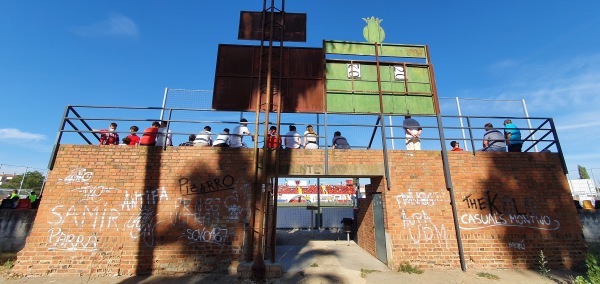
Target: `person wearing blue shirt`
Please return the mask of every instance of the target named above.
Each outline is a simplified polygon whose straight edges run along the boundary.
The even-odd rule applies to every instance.
[[[504,131],[508,148],[508,152],[521,152],[522,150],[522,146],[523,142],[521,138],[521,133],[519,129],[514,125],[510,119],[506,119],[504,122],[504,127],[505,127]]]

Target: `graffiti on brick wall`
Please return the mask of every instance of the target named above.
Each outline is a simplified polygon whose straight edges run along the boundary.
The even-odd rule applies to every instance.
[[[496,193],[493,194],[488,191],[485,196],[479,197],[475,197],[467,196],[462,200],[468,209],[476,210],[476,213],[465,213],[460,218],[460,228],[464,230],[473,230],[482,228],[498,226],[527,228],[539,230],[556,230],[560,228],[560,222],[554,219],[549,215],[539,212],[534,199],[530,197],[525,198],[522,202],[518,202],[516,199],[509,196],[500,196]]]
[[[436,202],[440,202],[444,200],[443,199],[439,192],[413,192],[409,188],[408,192],[400,194],[395,197],[396,201],[401,208],[404,206],[409,205],[430,206],[434,206]]]
[[[77,234],[70,233],[70,234],[65,233],[59,228],[53,228],[48,231],[49,233],[49,237],[48,242],[50,251],[85,251],[89,252],[97,250],[97,246],[98,240],[95,234],[91,235]]]
[[[142,205],[149,205],[151,206],[156,205],[160,202],[168,201],[169,200],[167,192],[165,188],[161,187],[160,189],[154,189],[148,190],[143,193],[134,192],[130,194],[128,191],[126,191],[121,205],[121,209],[126,211],[142,209]]]
[[[200,183],[196,183],[192,182],[187,178],[183,177],[179,179],[179,184],[181,195],[204,194],[210,193],[227,190],[232,190],[235,188],[233,186],[235,182],[234,177],[230,175],[226,175],[221,178],[217,178],[206,181]]]
[[[193,181],[189,178],[183,177],[179,179],[180,198],[170,199],[165,187],[147,189],[141,192],[120,189],[103,185],[93,184],[92,179],[95,173],[79,166],[70,172],[64,179],[60,179],[59,183],[74,186],[70,190],[72,197],[64,203],[51,208],[47,223],[51,225],[48,235],[48,249],[68,251],[96,251],[98,241],[96,232],[125,232],[134,240],[148,247],[158,246],[156,235],[157,226],[165,221],[174,227],[181,229],[180,239],[188,244],[199,243],[209,243],[224,245],[230,242],[232,238],[230,224],[239,224],[244,216],[244,212],[234,186],[235,182],[233,176],[227,175],[200,182]],[[170,216],[169,219],[159,220],[158,205],[175,201],[175,206],[161,212],[161,216]],[[209,194],[231,189],[232,193],[222,197],[213,197]]]
[[[525,250],[525,240],[523,239],[519,242],[509,242],[508,245],[509,248],[521,250]]]
[[[213,228],[202,227],[197,229],[187,229],[185,233],[179,238],[184,238],[190,243],[201,242],[221,244],[228,241],[229,239],[228,229],[220,228],[217,227]]]
[[[93,172],[90,172],[85,169],[87,168],[79,168],[79,167],[70,171],[68,175],[64,178],[58,180],[57,184],[87,184],[89,180],[93,177]]]
[[[138,215],[131,216],[124,225],[124,229],[128,231],[130,236],[133,240],[137,240],[142,243],[148,247],[154,247],[156,244],[155,231],[155,227],[163,221],[156,221],[156,213],[155,209],[147,208],[143,208]]]
[[[395,196],[395,199],[400,211],[404,230],[406,230],[413,244],[418,245],[428,243],[434,243],[443,248],[448,248],[448,242],[447,231],[444,224],[436,225],[425,209],[436,205],[436,203],[443,202],[445,198],[438,192],[413,192],[410,188],[408,191],[399,195]],[[407,206],[421,208],[420,212],[410,214],[406,214]]]
[[[411,214],[407,216],[406,212],[402,209],[402,216],[403,228],[408,231],[411,240],[413,244],[430,243],[437,243],[441,247],[448,248],[448,244],[447,231],[444,224],[438,225],[434,224],[430,216],[423,210],[420,212]]]
[[[186,228],[179,239],[184,239],[189,243],[205,242],[221,244],[230,240],[229,230],[227,227],[229,223],[238,223],[244,210],[238,205],[239,200],[236,191],[233,191],[231,195],[225,198],[198,198],[193,200],[190,198],[183,196],[177,199],[174,212],[171,212],[171,223],[176,227]],[[228,212],[223,216],[222,212]]]
[[[101,186],[93,186],[89,185],[91,186],[84,186],[74,189],[70,190],[73,192],[79,192],[85,198],[80,199],[79,202],[82,203],[89,202],[96,203],[100,201],[100,197],[104,194],[110,194],[110,192],[115,190],[115,188],[108,187],[100,185]]]

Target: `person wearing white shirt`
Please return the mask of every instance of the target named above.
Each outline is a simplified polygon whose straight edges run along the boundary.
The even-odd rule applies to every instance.
[[[211,146],[213,145],[212,135],[210,126],[204,126],[204,131],[197,134],[195,139],[194,142],[194,146],[198,146],[202,147]]]
[[[244,117],[240,121],[240,125],[235,127],[232,132],[230,136],[230,147],[235,148],[246,147],[246,146],[243,142],[243,136],[252,136],[252,133],[250,133],[248,128],[247,127],[247,121]]]
[[[288,132],[285,136],[284,143],[287,149],[296,149],[301,148],[302,142],[301,136],[300,134],[296,132],[296,128],[294,125],[290,125],[289,128],[290,132]]]
[[[161,147],[165,145],[165,141],[167,146],[172,146],[172,143],[170,129],[167,133],[167,123],[166,121],[162,121],[160,127],[159,127],[155,146],[161,146]],[[166,140],[165,138],[166,135]]]
[[[225,128],[223,132],[221,134],[217,135],[216,139],[214,140],[213,147],[230,147],[230,133],[229,135],[230,130],[227,128]]]
[[[304,134],[304,148],[307,149],[319,149],[318,140],[318,135],[316,134],[312,125],[308,125]]]

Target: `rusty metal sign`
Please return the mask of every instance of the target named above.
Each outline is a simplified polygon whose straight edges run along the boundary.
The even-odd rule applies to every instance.
[[[262,24],[262,20],[263,12],[258,12],[240,11],[240,22],[239,26],[238,39],[243,40],[261,40],[263,39],[261,34],[263,29]],[[284,30],[283,41],[290,42],[306,42],[306,14],[298,13],[285,13],[284,22],[285,26]],[[274,23],[281,23],[281,13],[274,13]],[[266,30],[264,39],[267,40],[270,36],[268,30]]]
[[[255,111],[257,99],[259,95],[258,80],[260,56],[260,46],[234,45],[219,45],[213,93],[213,109],[233,111]],[[279,88],[282,98],[282,112],[313,113],[321,113],[325,112],[324,101],[325,88],[324,83],[324,56],[322,48],[303,48],[283,47],[282,77],[280,86],[277,79],[273,79],[273,88]],[[278,102],[275,97],[272,102]],[[279,64],[278,60],[273,64]],[[263,97],[261,101],[265,101]]]

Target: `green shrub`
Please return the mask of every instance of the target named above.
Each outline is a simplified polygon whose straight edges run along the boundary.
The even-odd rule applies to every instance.
[[[412,274],[421,274],[424,272],[423,270],[413,266],[408,262],[405,262],[401,264],[398,269],[398,272],[402,272]]]

